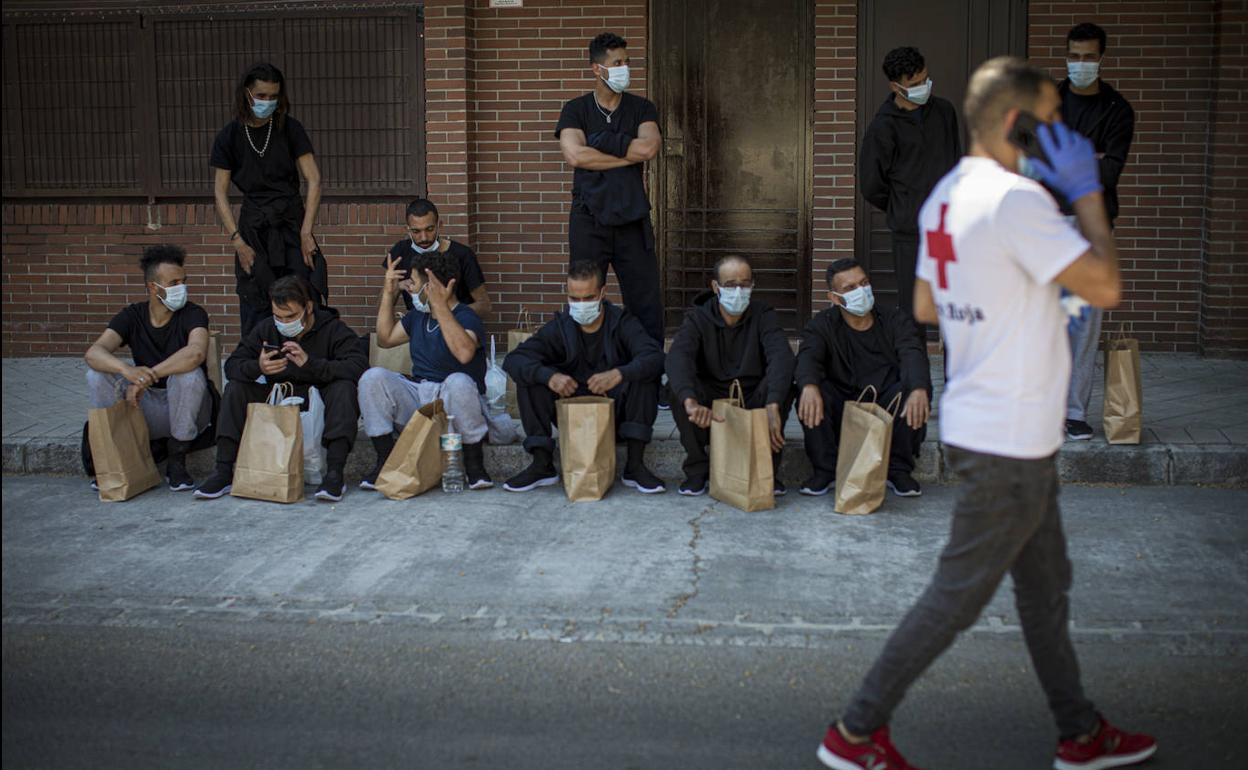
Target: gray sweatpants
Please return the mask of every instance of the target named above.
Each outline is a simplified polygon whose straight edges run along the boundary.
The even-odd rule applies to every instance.
[[[1081,324],[1068,327],[1068,335],[1072,358],[1071,374],[1068,395],[1066,419],[1087,422],[1087,412],[1093,386],[1103,314],[1103,309],[1090,307],[1086,310],[1086,314]],[[1066,216],[1067,221],[1073,228],[1078,229],[1077,218],[1073,216]]]
[[[1021,460],[973,452],[946,445],[948,460],[962,481],[953,513],[950,536],[929,586],[889,638],[842,719],[849,732],[866,736],[885,724],[911,684],[960,634],[974,623],[1008,571],[1012,575],[1017,610],[1028,651],[1063,740],[1088,733],[1099,723],[1095,708],[1084,696],[1077,659],[1068,633],[1068,592],[1071,585],[1071,572],[1058,504],[1059,482],[1055,456],[1034,460]]]
[[[150,439],[171,438],[181,441],[192,441],[211,421],[211,399],[208,389],[208,381],[202,370],[197,368],[189,372],[168,376],[165,389],[148,388],[140,398],[139,404],[148,426]],[[120,374],[106,374],[87,368],[88,395],[91,408],[106,408],[124,398],[127,383]]]
[[[488,431],[485,402],[472,378],[464,373],[453,373],[442,382],[414,382],[397,373],[382,367],[372,367],[363,374],[358,385],[358,400],[366,434],[371,438],[401,431],[416,410],[437,399],[441,399],[447,414],[454,417],[454,429],[462,435],[463,443],[472,444],[483,441]]]

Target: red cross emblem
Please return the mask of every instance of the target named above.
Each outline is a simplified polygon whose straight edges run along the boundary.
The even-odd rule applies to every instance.
[[[948,203],[940,205],[939,222],[939,229],[934,231],[925,231],[929,256],[937,262],[939,288],[943,290],[948,288],[946,264],[957,261],[953,245],[952,237],[946,232],[945,223]]]

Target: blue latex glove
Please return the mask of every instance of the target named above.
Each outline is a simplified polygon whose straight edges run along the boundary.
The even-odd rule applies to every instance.
[[[1099,178],[1099,164],[1091,141],[1061,123],[1045,124],[1038,127],[1037,136],[1049,160],[1048,164],[1040,159],[1030,159],[1042,181],[1057,191],[1073,204],[1076,200],[1092,193],[1104,190]]]

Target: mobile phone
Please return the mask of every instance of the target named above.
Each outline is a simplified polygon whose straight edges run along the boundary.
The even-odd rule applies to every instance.
[[[1037,131],[1041,123],[1035,115],[1027,111],[1020,111],[1014,124],[1007,137],[1009,142],[1023,151],[1026,156],[1049,163],[1049,159],[1040,142]]]
[[[262,341],[262,353],[279,352],[283,349],[279,346],[266,341]]]

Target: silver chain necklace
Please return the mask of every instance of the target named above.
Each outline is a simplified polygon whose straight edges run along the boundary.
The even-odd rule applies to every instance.
[[[256,153],[262,158],[267,150],[271,139],[273,119],[269,117],[268,124],[268,130],[263,148],[257,148],[250,135],[248,126],[244,123],[244,128],[249,144]]]
[[[594,94],[594,99],[595,105],[600,113],[604,116],[607,124],[611,124],[611,119],[615,112],[620,108],[618,104],[617,108],[608,112],[606,109],[601,106],[597,99],[596,94]]]

